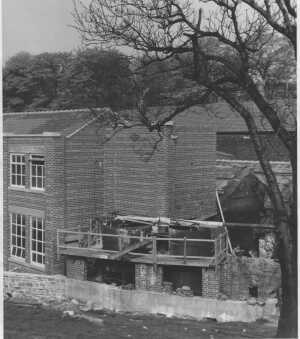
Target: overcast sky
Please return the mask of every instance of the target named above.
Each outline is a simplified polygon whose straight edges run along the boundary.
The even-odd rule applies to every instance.
[[[21,51],[27,51],[34,54],[45,52],[66,51],[70,51],[80,47],[80,35],[72,28],[68,26],[72,24],[72,18],[71,13],[73,6],[72,0],[2,0],[3,30],[3,57],[5,62],[11,56]]]

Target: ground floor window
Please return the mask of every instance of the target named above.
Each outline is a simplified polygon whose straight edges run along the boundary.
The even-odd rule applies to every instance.
[[[21,214],[13,213],[11,215],[11,255],[18,258],[25,259],[25,244],[26,238],[25,234],[26,220],[26,216]]]
[[[20,214],[15,212],[10,214],[11,241],[10,242],[11,256],[15,258],[21,259],[36,265],[45,265],[45,234],[44,219],[40,217]]]
[[[43,265],[45,264],[45,239],[44,220],[41,218],[36,217],[32,217],[30,218],[31,222],[31,261],[36,264]]]

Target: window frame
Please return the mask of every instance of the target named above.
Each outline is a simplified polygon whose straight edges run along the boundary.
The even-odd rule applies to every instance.
[[[30,241],[30,262],[32,265],[40,267],[45,268],[45,221],[43,217],[34,216],[30,216],[29,219],[30,231],[29,229],[30,237],[29,235]],[[42,221],[42,240],[38,240],[37,235],[35,239],[33,239],[33,229],[34,229],[35,229],[37,233],[40,229],[36,227],[34,228],[33,228],[33,220],[35,219],[37,223],[39,219],[40,220]],[[33,249],[33,241],[37,242],[36,243],[36,247],[37,246],[40,241],[42,245],[43,252],[39,252],[38,249],[34,250]],[[33,260],[33,254],[37,255],[35,256],[41,255],[43,259],[43,263],[39,263],[39,262]]]
[[[31,190],[40,191],[45,191],[45,178],[46,180],[45,171],[45,156],[42,154],[30,154],[29,160],[30,172],[30,181],[29,179],[30,184],[30,188]],[[40,178],[41,178],[43,187],[34,187],[32,184],[33,177],[32,170],[32,165],[33,167],[32,161],[34,160],[33,157],[35,157],[35,156],[43,158],[42,172],[42,176],[38,176],[37,173],[37,171],[34,177],[36,178],[36,185],[37,183],[37,179]],[[37,166],[36,164],[36,172],[37,170],[38,164]]]
[[[25,189],[26,187],[26,165],[26,155],[23,153],[10,153],[10,186],[14,188]],[[21,177],[21,183],[22,181],[22,177],[24,177],[24,186],[22,183],[21,185],[15,184],[12,183],[12,176],[14,175],[16,179],[18,175],[17,173],[13,173],[12,169],[13,167],[13,165],[21,165],[21,174],[19,174]],[[20,156],[21,158],[24,157],[24,162],[19,162],[13,161],[13,156]],[[24,164],[24,174],[22,171],[22,167]]]
[[[10,213],[10,257],[20,261],[25,262],[26,260],[26,233],[27,219],[26,215],[19,213],[14,212]],[[24,251],[24,257],[13,254],[13,250],[14,246],[16,249],[20,249]],[[21,246],[16,245],[18,244],[13,245],[13,235],[15,238],[17,244],[17,238],[21,238]],[[13,215],[17,216],[16,217],[16,221],[14,223],[17,232],[13,233]],[[21,218],[21,223],[20,226],[17,222],[17,218],[18,214]],[[21,228],[21,235],[18,235],[17,228],[19,225]],[[24,238],[24,248],[22,245],[22,241]],[[22,224],[22,220],[24,217],[24,224]],[[22,229],[24,229],[24,237],[23,234]]]

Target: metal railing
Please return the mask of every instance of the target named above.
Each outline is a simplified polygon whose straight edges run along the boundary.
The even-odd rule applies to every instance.
[[[141,232],[140,235],[117,234],[99,233],[68,230],[57,230],[57,244],[58,256],[63,248],[65,251],[69,249],[80,251],[88,250],[94,253],[99,253],[114,254],[122,251],[127,254],[133,257],[141,256],[152,259],[153,263],[157,263],[161,259],[181,259],[185,263],[189,260],[211,260],[212,264],[217,264],[225,257],[228,250],[228,244],[225,232],[221,232],[213,239],[197,239],[168,237],[146,236]]]

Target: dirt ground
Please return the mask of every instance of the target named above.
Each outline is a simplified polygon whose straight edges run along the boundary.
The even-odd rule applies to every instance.
[[[55,310],[43,308],[39,305],[18,304],[7,301],[4,304],[4,339],[11,339],[28,338],[33,339],[97,339],[119,339],[123,338],[142,339],[194,339],[245,338],[270,338],[274,337],[276,329],[273,324],[263,321],[259,321],[250,324],[234,322],[228,323],[218,323],[212,320],[199,321],[169,318],[162,316],[152,316],[112,313],[100,311],[88,312],[89,316],[93,316],[103,320],[102,325],[94,323],[84,319],[63,316],[62,312]]]

